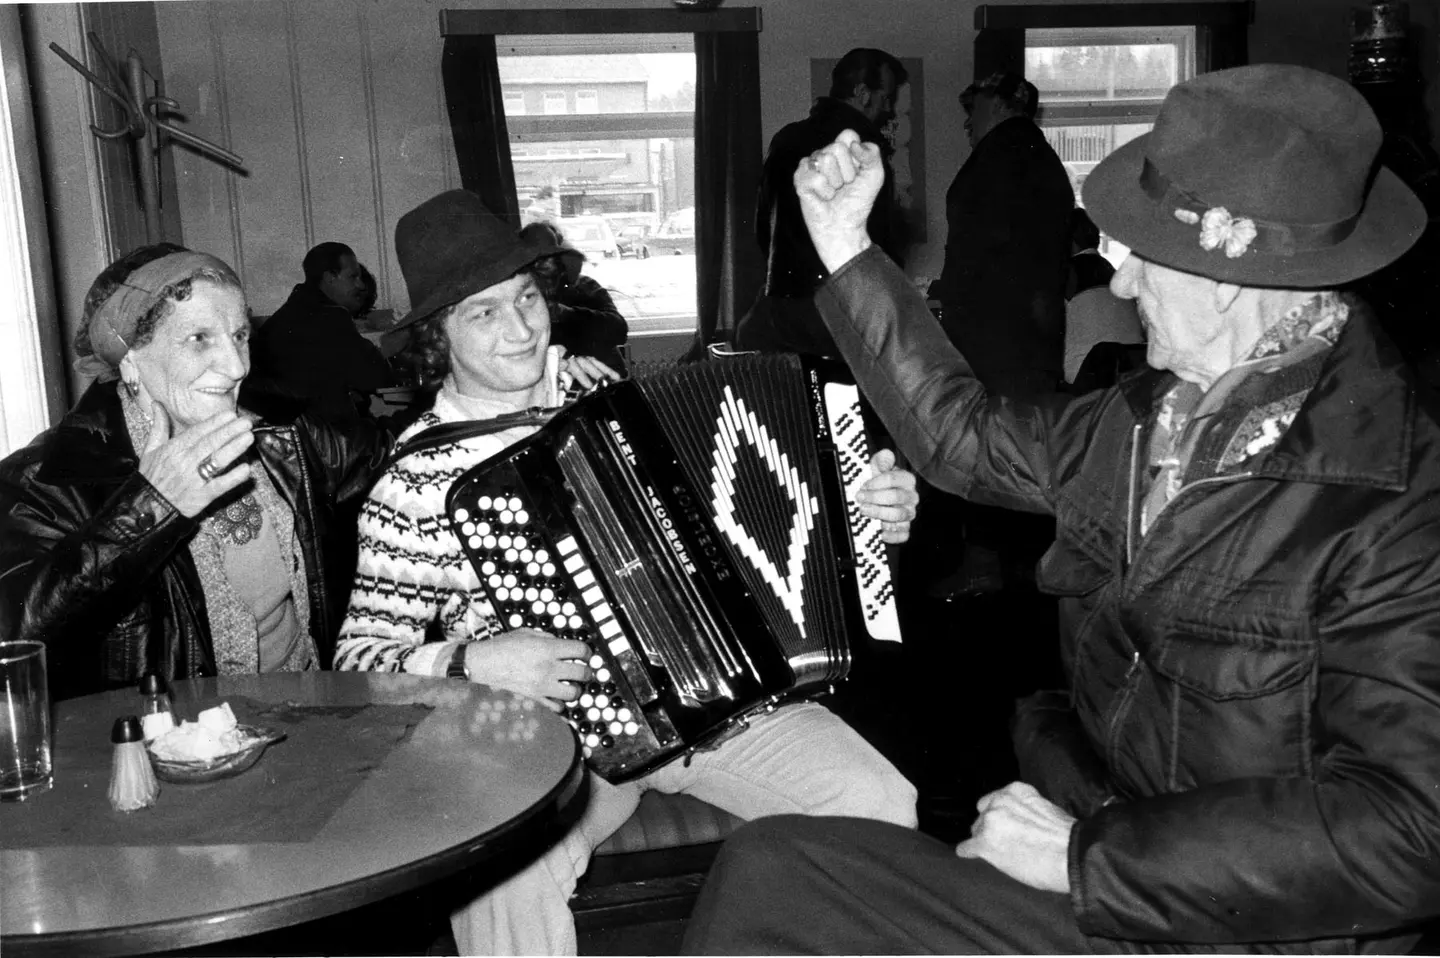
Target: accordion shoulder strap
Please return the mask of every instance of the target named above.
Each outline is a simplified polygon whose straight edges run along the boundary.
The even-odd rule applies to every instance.
[[[542,426],[557,412],[559,407],[549,408],[536,406],[513,413],[504,414],[490,419],[443,423],[428,428],[417,434],[395,449],[386,465],[387,470],[403,459],[413,454],[470,439],[529,425]]]

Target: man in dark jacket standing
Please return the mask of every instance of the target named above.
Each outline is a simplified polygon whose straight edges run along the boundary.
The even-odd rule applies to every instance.
[[[937,329],[907,279],[864,237],[864,215],[882,179],[878,156],[848,133],[796,172],[808,226],[831,277],[815,299],[830,329],[905,454],[932,483],[970,498],[1056,515],[1060,535],[1039,568],[1040,588],[1064,598],[1062,649],[1071,688],[1025,701],[1012,728],[1023,780],[981,798],[971,837],[956,847],[871,823],[770,818],[730,837],[688,927],[690,950],[741,953],[1405,952],[1440,911],[1440,431],[1434,402],[1360,303],[1334,290],[1399,258],[1424,231],[1425,208],[1391,170],[1375,164],[1382,137],[1374,113],[1348,83],[1303,67],[1260,65],[1204,74],[1170,90],[1152,130],[1104,159],[1084,185],[1086,205],[1103,230],[1135,251],[1114,276],[1115,294],[1136,299],[1147,330],[1150,369],[1083,397],[1025,402],[990,397]]]
[[[961,94],[972,151],[945,195],[948,227],[943,271],[931,294],[942,302],[942,326],[989,392],[1022,397],[1054,390],[1061,379],[1065,306],[1064,294],[1070,248],[1070,212],[1074,205],[1073,189],[1063,164],[1034,121],[1039,97],[1035,86],[1016,74],[997,73]]]
[[[736,344],[739,348],[835,356],[834,343],[813,305],[812,296],[827,276],[806,230],[793,183],[794,170],[801,160],[828,144],[844,129],[853,129],[864,142],[877,144],[886,158],[890,149],[881,131],[894,118],[897,93],[909,76],[898,58],[878,49],[858,48],[847,52],[834,66],[829,96],[818,98],[807,118],[785,126],[772,139],[763,170],[756,219],[757,240],[767,263],[766,284],[754,306],[737,325]],[[893,194],[893,175],[887,157],[884,162],[885,182],[868,219],[869,236],[894,260],[899,263],[902,251]]]
[[[301,263],[306,281],[294,287],[289,298],[257,331],[251,342],[252,370],[242,402],[271,414],[283,408],[295,412],[308,412],[330,422],[344,424],[360,419],[369,394],[391,382],[390,368],[381,352],[356,329],[352,318],[362,310],[365,292],[361,269],[350,246],[329,241],[312,248]]]

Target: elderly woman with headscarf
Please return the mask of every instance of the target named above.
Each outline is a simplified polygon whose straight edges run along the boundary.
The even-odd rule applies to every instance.
[[[326,668],[347,599],[350,570],[327,542],[333,510],[364,494],[388,451],[384,434],[360,425],[344,433],[306,417],[285,425],[260,422],[237,405],[238,390],[249,369],[247,307],[237,274],[221,260],[168,243],[138,249],[102,271],[87,295],[76,341],[77,368],[98,377],[61,422],[0,463],[0,635],[46,643],[52,694],[59,698],[127,685],[149,671],[170,677]]]

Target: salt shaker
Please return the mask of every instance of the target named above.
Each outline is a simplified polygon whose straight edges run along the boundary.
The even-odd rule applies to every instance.
[[[173,705],[165,680],[161,675],[149,673],[142,678],[139,688],[141,699],[140,719],[143,729],[143,737],[146,742],[152,741],[175,727],[175,721]]]
[[[111,735],[113,746],[112,771],[108,795],[111,806],[118,811],[129,812],[153,805],[160,790],[144,742],[140,718],[131,714],[116,720]]]

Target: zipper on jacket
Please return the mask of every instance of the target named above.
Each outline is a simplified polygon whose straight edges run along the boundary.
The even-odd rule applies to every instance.
[[[1132,438],[1126,514],[1126,568],[1133,564],[1135,547],[1134,534],[1139,521],[1135,511],[1138,492],[1138,450],[1143,426],[1137,422],[1132,431]]]
[[[1230,475],[1208,477],[1189,483],[1181,488],[1156,516],[1157,523],[1161,515],[1172,509],[1181,498],[1197,487],[1236,482],[1252,478],[1256,475],[1252,471]],[[1129,585],[1136,562],[1135,552],[1144,547],[1145,542],[1152,536],[1153,528],[1140,538],[1133,550],[1127,547],[1127,555],[1130,561],[1125,576],[1126,585],[1125,594],[1129,593]],[[1129,531],[1138,528],[1140,517],[1132,513]],[[1134,474],[1132,470],[1132,484]]]
[[[1138,674],[1140,666],[1140,654],[1137,649],[1132,655],[1132,660],[1124,676],[1122,686],[1107,724],[1106,741],[1107,757],[1109,766],[1113,771],[1117,766],[1116,731],[1128,712],[1138,681]]]

